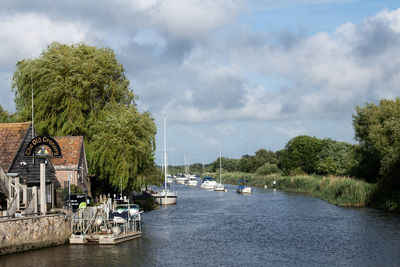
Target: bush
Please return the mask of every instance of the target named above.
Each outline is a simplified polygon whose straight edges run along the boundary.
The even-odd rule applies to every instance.
[[[274,164],[267,163],[263,165],[256,170],[256,174],[259,175],[267,175],[271,174],[280,173],[280,171],[277,165],[275,164]]]

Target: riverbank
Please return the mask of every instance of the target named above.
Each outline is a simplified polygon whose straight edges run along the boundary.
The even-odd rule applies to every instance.
[[[269,175],[264,176],[253,174],[237,172],[223,173],[223,182],[229,184],[237,184],[239,179],[249,180],[248,185],[263,187],[265,186],[272,187],[274,181],[276,181],[276,188],[282,190],[289,192],[295,192],[308,194],[320,198],[338,206],[357,207],[365,207],[369,205],[370,197],[375,188],[375,184],[370,184],[363,181],[347,177],[323,176],[304,175],[296,176]],[[208,176],[216,177],[220,176],[216,173],[209,173]]]

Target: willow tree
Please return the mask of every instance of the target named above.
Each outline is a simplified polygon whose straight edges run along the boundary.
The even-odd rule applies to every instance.
[[[18,120],[31,120],[31,93],[33,89],[35,129],[37,133],[56,136],[67,135],[84,135],[87,146],[90,172],[99,180],[111,185],[117,190],[122,182],[123,188],[136,189],[140,187],[143,177],[154,169],[154,150],[155,124],[148,113],[141,114],[136,109],[134,102],[135,96],[129,86],[129,81],[124,73],[124,68],[117,60],[113,51],[107,48],[98,48],[84,44],[68,45],[53,43],[36,59],[27,59],[18,62],[13,78],[13,88],[17,112]]]
[[[27,59],[17,62],[17,68],[14,74],[12,87],[15,94],[15,99],[17,114],[20,120],[31,120],[31,93],[33,89],[35,129],[39,134],[60,135],[83,135],[86,139],[90,138],[89,126],[95,122],[99,113],[108,105],[114,103],[131,104],[135,96],[129,88],[129,82],[124,73],[124,68],[117,60],[113,51],[107,48],[98,48],[84,44],[68,45],[53,43],[36,59]]]
[[[138,191],[146,183],[145,178],[157,172],[156,171],[154,160],[156,126],[152,118],[149,113],[139,113],[135,107],[131,105],[115,105],[104,113],[104,119],[98,120],[92,128],[93,135],[89,147],[88,162],[94,172],[99,174],[98,177],[101,180],[106,180],[115,188],[126,190],[133,190]]]

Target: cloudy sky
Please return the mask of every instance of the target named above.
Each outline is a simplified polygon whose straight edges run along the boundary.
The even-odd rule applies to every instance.
[[[11,79],[17,61],[26,58],[36,58],[53,41],[69,44],[82,42],[100,47],[111,47],[125,68],[133,90],[139,97],[137,102],[139,110],[152,112],[158,127],[157,146],[162,149],[162,111],[167,112],[167,141],[169,164],[182,164],[185,153],[190,163],[215,160],[221,147],[223,156],[237,158],[263,148],[275,151],[283,148],[290,138],[302,134],[354,143],[352,116],[355,106],[385,98],[393,98],[400,95],[400,3],[396,0],[252,0],[136,0],[56,1],[0,0],[0,104],[9,111],[15,111],[11,86]],[[157,159],[159,163],[163,151],[158,150]]]

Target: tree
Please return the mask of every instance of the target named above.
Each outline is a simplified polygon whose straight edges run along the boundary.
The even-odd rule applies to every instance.
[[[355,136],[360,144],[359,154],[362,159],[360,169],[366,167],[369,171],[368,175],[376,173],[377,189],[371,198],[374,205],[387,210],[400,212],[400,116],[400,97],[393,100],[382,99],[377,106],[372,103],[368,103],[363,107],[356,106],[356,114],[353,115],[353,124],[355,131]]]
[[[353,169],[358,163],[355,158],[354,152],[356,147],[348,143],[344,142],[339,142],[329,139],[324,139],[322,148],[318,156],[318,160],[316,168],[320,174],[343,175],[350,175]]]
[[[35,108],[34,112],[35,128],[38,134],[59,135],[84,135],[86,140],[90,138],[89,126],[96,122],[98,114],[107,106],[114,103],[131,104],[135,96],[129,88],[129,82],[124,73],[124,68],[117,60],[113,51],[107,48],[98,48],[84,44],[70,45],[65,45],[58,43],[53,43],[36,59],[25,59],[17,63],[17,69],[14,74],[12,87],[15,94],[15,100],[18,118],[23,121],[31,120],[31,91],[33,87]]]
[[[264,175],[280,173],[281,172],[276,164],[265,163],[265,164],[260,167],[256,170],[256,173],[259,175]]]
[[[380,163],[374,165],[379,169],[374,172],[378,171],[381,177],[387,176],[391,171],[400,161],[400,98],[396,98],[396,100],[390,100],[382,99],[378,106],[371,103],[367,104],[363,107],[356,107],[356,114],[353,115],[353,124],[355,131],[355,137],[359,142],[361,147],[360,152],[366,155],[371,156]]]
[[[318,160],[318,155],[322,149],[323,145],[323,142],[317,138],[303,135],[295,137],[290,140],[285,147],[285,151],[280,153],[282,160],[281,165],[284,172],[288,174],[293,170],[296,170],[297,172],[302,171],[309,174],[318,172],[317,168],[316,168]]]
[[[0,123],[4,123],[9,122],[11,117],[7,111],[3,109],[3,108],[0,104]]]
[[[157,171],[155,167],[154,160],[156,126],[149,113],[139,113],[133,105],[114,105],[104,112],[104,119],[97,121],[91,130],[93,133],[92,139],[89,145],[88,161],[92,172],[97,174],[98,179],[102,180],[106,180],[115,188],[139,191],[142,186],[146,184],[145,176],[155,175]]]
[[[253,157],[255,156],[251,156],[247,154],[241,157],[239,164],[239,170],[242,172],[250,173],[251,172],[254,170],[254,162]]]
[[[254,167],[256,170],[267,163],[272,164],[277,164],[278,162],[276,154],[272,151],[264,149],[259,149],[259,150],[255,152],[254,161]]]
[[[229,172],[233,172],[239,170],[239,166],[238,168],[239,162],[241,160],[235,159],[230,159],[225,157],[221,157],[221,161],[222,167],[223,169]],[[215,161],[211,163],[212,167],[212,172],[219,172],[220,165],[219,156]]]

